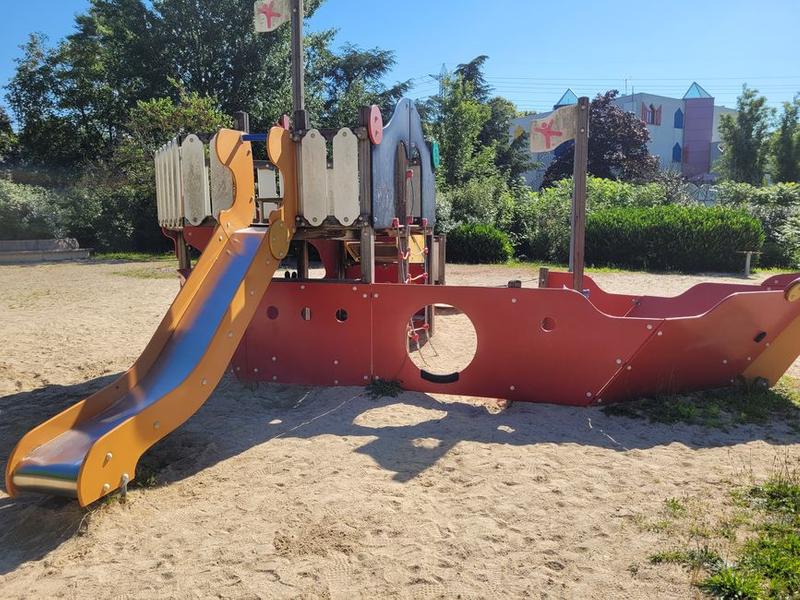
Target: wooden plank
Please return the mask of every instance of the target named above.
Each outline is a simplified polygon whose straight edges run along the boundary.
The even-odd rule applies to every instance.
[[[186,220],[192,225],[200,225],[207,216],[211,216],[211,207],[209,185],[206,169],[204,145],[196,135],[188,135],[181,145],[181,181],[183,189],[183,209]]]
[[[357,136],[349,129],[344,128],[337,133],[333,140],[333,169],[328,171],[328,190],[333,216],[344,225],[350,225],[358,218],[360,210],[359,199],[359,180],[358,167],[359,161]]]
[[[221,211],[229,209],[233,203],[234,196],[233,181],[231,173],[219,160],[216,147],[217,135],[211,139],[210,148],[211,200],[213,217],[218,218]]]
[[[327,154],[325,139],[317,129],[311,129],[303,139],[301,144],[300,213],[313,227],[321,225],[329,213],[328,207]]]
[[[575,144],[574,169],[574,185],[572,219],[572,244],[571,253],[573,272],[573,289],[582,293],[585,261],[586,194],[587,190],[588,145],[589,135],[589,97],[581,97],[577,106],[577,124]]]

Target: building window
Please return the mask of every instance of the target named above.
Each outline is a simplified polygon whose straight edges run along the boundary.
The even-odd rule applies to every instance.
[[[672,150],[672,161],[679,163],[682,161],[682,149],[679,143],[676,143]]]
[[[674,114],[674,128],[679,129],[683,129],[684,125],[684,113],[679,107]]]
[[[650,125],[659,126],[661,123],[661,118],[662,108],[660,104],[657,108],[654,104],[647,105],[642,102],[641,109],[641,118],[646,124]]]

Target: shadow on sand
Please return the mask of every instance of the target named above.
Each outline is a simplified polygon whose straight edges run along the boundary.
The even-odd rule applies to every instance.
[[[409,481],[428,469],[461,441],[521,446],[540,444],[575,444],[615,451],[652,448],[677,442],[691,448],[729,446],[761,439],[777,445],[796,443],[796,433],[777,424],[769,427],[743,426],[727,432],[684,425],[643,425],[632,428],[630,419],[606,415],[602,410],[519,403],[498,412],[488,410],[489,403],[442,401],[423,393],[405,392],[394,398],[370,398],[362,388],[310,388],[272,384],[247,385],[230,378],[224,380],[207,404],[183,426],[153,447],[142,459],[137,470],[137,481],[155,480],[159,486],[178,481],[258,445],[279,438],[312,439],[324,435],[364,438],[364,443],[354,451],[368,455],[399,482]],[[9,573],[25,562],[41,559],[70,538],[81,533],[82,523],[88,512],[72,500],[31,495],[15,499],[0,497],[0,575]],[[0,464],[5,473],[5,463],[17,441],[33,427],[117,378],[116,374],[73,386],[52,386],[0,398]],[[391,421],[398,408],[424,417],[411,424]],[[394,406],[375,426],[370,425],[370,412]],[[427,438],[438,440],[436,445],[419,445],[416,441]]]

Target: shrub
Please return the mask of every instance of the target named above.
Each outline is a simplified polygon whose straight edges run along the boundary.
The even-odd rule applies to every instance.
[[[797,248],[792,242],[795,238],[792,231],[786,230],[790,223],[797,223],[800,218],[800,183],[782,183],[761,187],[757,187],[744,183],[724,182],[716,187],[717,199],[720,204],[742,208],[762,222],[766,237],[760,264],[767,266],[796,266],[798,261]]]
[[[503,263],[510,259],[513,253],[513,248],[508,235],[491,225],[487,224],[474,223],[459,225],[448,234],[447,241],[447,254],[450,261],[456,263],[484,264],[493,263]]]
[[[749,250],[759,251],[764,244],[764,231],[759,221],[741,210],[723,207],[687,206],[668,205],[645,208],[617,208],[596,210],[588,216],[586,241],[587,263],[598,265],[612,265],[639,269],[674,270],[686,272],[709,271],[738,271],[744,262],[738,251]]]
[[[439,227],[444,231],[459,224],[472,223],[488,223],[506,230],[510,225],[514,202],[513,196],[504,180],[499,177],[490,177],[486,178],[475,178],[462,185],[444,190],[439,195],[436,202],[439,206],[439,215],[447,220]],[[450,210],[447,215],[448,205]]]
[[[63,237],[65,233],[58,203],[54,194],[44,188],[33,186],[13,183],[9,181],[0,179],[0,239],[8,240],[31,239],[47,239]]]

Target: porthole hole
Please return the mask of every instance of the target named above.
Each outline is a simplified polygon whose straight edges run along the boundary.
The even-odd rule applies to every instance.
[[[269,306],[266,313],[269,320],[275,320],[277,319],[279,315],[279,311],[277,307],[275,306]]]
[[[348,320],[348,313],[345,309],[341,308],[336,311],[336,318],[338,322],[342,323]]]
[[[545,332],[552,332],[556,327],[556,322],[554,318],[550,317],[545,317],[540,324],[541,329]]]
[[[445,376],[458,374],[466,368],[473,360],[477,351],[477,335],[474,325],[466,314],[454,307],[447,305],[429,305],[421,308],[410,316],[406,328],[408,354],[415,366],[426,373]]]

